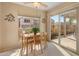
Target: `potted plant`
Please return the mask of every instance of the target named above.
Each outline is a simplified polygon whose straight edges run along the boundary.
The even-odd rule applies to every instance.
[[[32,27],[32,32],[33,32],[35,36],[37,32],[38,33],[39,32],[39,28],[34,27],[33,29]]]

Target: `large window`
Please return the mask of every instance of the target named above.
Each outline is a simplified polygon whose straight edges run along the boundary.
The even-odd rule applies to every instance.
[[[20,28],[28,32],[31,32],[31,29],[34,27],[40,28],[40,19],[39,18],[29,17],[22,16],[18,16],[19,22],[19,28]]]

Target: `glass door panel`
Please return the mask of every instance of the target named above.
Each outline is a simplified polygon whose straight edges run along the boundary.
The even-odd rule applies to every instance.
[[[59,15],[54,15],[56,16],[52,16],[51,19],[51,38],[53,42],[58,43],[58,30],[59,26],[58,28],[59,20]]]
[[[72,10],[68,11],[64,13],[60,16],[60,20],[63,22],[61,22],[61,45],[65,47],[74,51],[76,51],[76,39],[75,35],[76,31],[76,23],[77,25],[76,18],[76,10]],[[62,21],[62,17],[63,17],[63,21]]]

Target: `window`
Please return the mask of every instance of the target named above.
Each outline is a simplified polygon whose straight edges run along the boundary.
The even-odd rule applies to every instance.
[[[30,23],[30,19],[26,19],[25,17],[24,22],[25,23]]]

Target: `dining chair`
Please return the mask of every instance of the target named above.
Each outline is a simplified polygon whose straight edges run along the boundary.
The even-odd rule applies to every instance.
[[[42,32],[40,36],[42,37],[40,37],[42,46],[42,50],[44,53],[44,51],[47,46],[47,34],[44,32]]]
[[[30,51],[32,54],[33,50],[33,44],[34,40],[33,39],[33,35],[27,34],[27,36],[25,36],[25,41],[26,51],[26,55],[30,55],[29,54]]]
[[[36,55],[36,50],[39,51],[41,50],[41,54],[43,52],[42,49],[41,37],[40,35],[34,35],[33,39],[34,41],[34,55]],[[37,46],[37,47],[36,48],[36,46]]]

